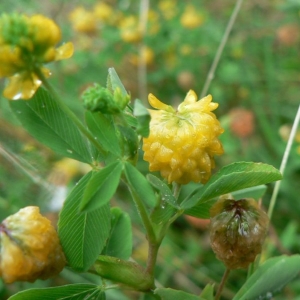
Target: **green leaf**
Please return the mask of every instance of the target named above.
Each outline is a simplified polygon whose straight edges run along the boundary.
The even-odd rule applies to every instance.
[[[127,261],[114,257],[104,255],[100,255],[94,265],[96,272],[102,277],[132,287],[136,290],[143,291],[148,291],[153,288],[153,277],[140,265],[136,263],[131,261]]]
[[[160,296],[162,300],[202,300],[206,300],[206,299],[199,296],[187,293],[179,290],[175,290],[170,288],[158,288],[156,289],[155,289],[154,293]]]
[[[116,88],[119,88],[123,96],[127,96],[128,94],[125,88],[116,72],[114,68],[109,68],[108,70],[107,87],[113,91],[115,91]]]
[[[203,290],[202,291],[200,295],[200,296],[206,300],[214,300],[214,285],[212,284],[207,284]]]
[[[129,259],[132,253],[132,234],[131,221],[129,215],[125,212],[123,212],[119,207],[115,207],[111,209],[111,229],[110,236],[107,243],[106,251],[105,251],[107,255],[120,258],[125,260]]]
[[[166,184],[161,180],[157,177],[151,174],[148,174],[147,177],[148,180],[151,185],[160,191],[161,196],[163,201],[166,202],[175,207],[177,207],[177,205],[175,197],[174,197],[172,192],[167,184]]]
[[[123,158],[124,156],[127,160],[136,161],[137,157],[137,153],[139,145],[139,141],[138,136],[135,130],[130,127],[124,126],[118,126],[119,131],[120,131],[122,143],[122,150]]]
[[[86,186],[82,200],[80,204],[80,210],[85,212],[92,211],[99,208],[109,202],[118,187],[123,167],[122,163],[119,160],[105,167],[98,171],[94,171],[92,177]]]
[[[86,271],[94,262],[103,249],[110,232],[110,211],[109,204],[104,205],[94,211],[86,213],[79,213],[79,207],[82,200],[85,189],[92,177],[92,172],[88,172],[78,183],[68,196],[61,211],[58,224],[58,231],[63,249],[69,265],[73,268],[80,271]]]
[[[172,206],[168,203],[166,202],[162,202],[160,205],[155,207],[151,213],[151,219],[153,223],[159,224],[159,225],[168,223],[173,216],[177,213],[177,209]]]
[[[130,163],[126,162],[125,165],[125,175],[132,192],[134,193],[143,201],[150,207],[154,207],[156,204],[156,197],[154,192],[151,186],[142,173],[141,173],[133,166]]]
[[[265,262],[252,274],[232,300],[253,300],[270,299],[274,293],[276,293],[282,289],[286,284],[295,278],[300,271],[300,255],[296,255],[288,256],[282,255],[282,256],[270,258]]]
[[[64,112],[52,97],[50,93],[42,88],[39,88],[33,98],[27,101],[22,100],[16,101],[9,101],[12,110],[16,115],[26,130],[36,139],[56,152],[61,155],[87,163],[92,163],[92,157],[88,143],[86,140],[81,134],[77,126]]]
[[[80,300],[84,299],[87,300],[91,300],[102,299],[98,297],[104,293],[99,286],[92,284],[73,284],[69,285],[39,289],[31,289],[20,292],[10,297],[9,300],[42,300],[40,299],[47,300]]]
[[[156,206],[152,212],[151,215],[151,219],[154,223],[159,224],[168,222],[171,218],[171,217],[175,215],[178,209],[178,205],[176,204],[176,200],[167,184],[166,184],[161,180],[157,177],[151,174],[147,174],[147,178],[150,184],[154,187],[159,190],[160,194],[160,205]]]
[[[133,113],[135,117],[136,117],[138,122],[137,127],[137,132],[144,137],[148,137],[149,133],[149,123],[151,119],[149,112],[139,99],[136,99],[134,103],[134,109]]]
[[[224,167],[209,180],[203,187],[199,189],[182,203],[182,207],[185,209],[191,208],[216,197],[239,190],[251,187],[265,184],[282,179],[281,173],[275,168],[273,166],[261,163],[245,162],[237,162]]]
[[[261,186],[257,186],[233,192],[231,194],[235,200],[236,199],[253,198],[253,199],[258,200],[265,194],[267,188],[266,185],[259,185]],[[209,219],[210,218],[210,214],[209,212],[212,205],[216,202],[218,198],[217,197],[215,198],[205,202],[200,203],[200,204],[189,209],[184,212],[186,214],[196,217],[205,219]]]
[[[110,152],[119,157],[121,155],[121,151],[118,138],[116,129],[113,123],[113,120],[111,116],[105,115],[99,112],[93,113],[87,110],[85,116],[86,123],[89,129],[101,145],[106,151]]]

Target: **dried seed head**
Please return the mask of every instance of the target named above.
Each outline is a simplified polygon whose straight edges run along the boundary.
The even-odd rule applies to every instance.
[[[211,246],[217,257],[220,260],[230,269],[247,268],[249,264],[253,262],[262,249],[262,245],[265,239],[269,221],[267,214],[259,208],[257,202],[253,199],[230,200],[226,199],[221,199],[210,210],[211,219],[210,232]]]

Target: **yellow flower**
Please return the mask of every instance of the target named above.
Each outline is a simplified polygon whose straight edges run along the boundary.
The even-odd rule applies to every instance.
[[[72,24],[73,29],[78,32],[87,33],[95,33],[97,30],[97,21],[96,17],[93,13],[86,10],[85,8],[81,7],[77,7],[70,13],[69,18]]]
[[[167,179],[169,183],[174,182],[185,184],[191,181],[204,183],[211,177],[211,170],[215,165],[213,156],[223,154],[223,149],[218,137],[223,131],[214,113],[210,112],[218,107],[217,102],[213,104],[211,94],[197,101],[197,96],[194,91],[190,90],[183,102],[179,105],[177,110],[170,106],[163,103],[150,93],[149,100],[150,105],[159,110],[149,110],[151,116],[149,137],[144,138],[143,148],[144,152],[144,159],[150,163],[150,171],[160,171],[162,176]]]
[[[162,0],[158,2],[158,7],[161,12],[163,16],[166,20],[170,20],[170,19],[174,18],[177,13],[178,9],[177,5],[177,1],[171,0]]]
[[[94,7],[94,14],[96,17],[98,19],[102,21],[107,21],[112,17],[114,13],[112,7],[107,4],[103,2],[98,2],[100,3],[96,3]]]
[[[41,84],[41,80],[37,76],[36,71],[39,70],[46,76],[50,76],[50,71],[42,65],[46,63],[71,57],[73,53],[73,43],[68,43],[64,44],[58,48],[54,48],[61,38],[61,32],[59,28],[52,20],[40,15],[36,15],[29,17],[22,15],[9,15],[3,14],[0,19],[0,78],[4,77],[8,77],[8,84],[3,93],[5,97],[12,100],[25,99],[30,99]]]
[[[129,43],[135,43],[140,41],[142,37],[141,31],[139,27],[138,19],[134,16],[129,16],[127,17],[121,21],[120,26],[120,32],[122,40]]]
[[[155,11],[150,9],[148,12],[148,19],[147,30],[147,34],[152,36],[158,33],[160,29],[160,25],[159,14]]]
[[[190,5],[188,5],[185,10],[180,20],[182,26],[189,29],[191,29],[201,26],[204,21],[203,15],[202,15],[198,12],[197,11],[194,6]]]
[[[144,46],[139,54],[133,54],[129,57],[129,61],[134,65],[136,66],[139,64],[139,60],[142,59],[142,61],[144,61],[147,66],[151,65],[153,63],[154,59],[154,53],[152,49],[146,46]],[[140,55],[141,57],[138,56]]]
[[[30,206],[20,210],[15,214],[8,217],[0,224],[0,275],[6,283],[11,283],[15,281],[28,281],[32,282],[38,279],[45,279],[57,275],[64,267],[66,262],[64,254],[60,245],[58,236],[54,228],[49,220],[41,215],[38,207]]]

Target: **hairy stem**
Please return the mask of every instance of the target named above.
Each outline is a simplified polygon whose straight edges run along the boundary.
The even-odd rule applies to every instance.
[[[161,244],[157,242],[152,244],[152,243],[149,242],[148,247],[148,256],[146,270],[144,270],[154,278],[154,272],[157,258],[158,252],[160,245]]]
[[[200,99],[204,97],[205,96],[214,77],[214,74],[218,64],[223,51],[228,39],[228,37],[230,33],[235,22],[237,16],[242,4],[243,0],[237,0],[236,4],[228,23],[221,41],[214,59],[210,69],[207,76],[201,95]]]
[[[227,268],[224,273],[220,284],[215,297],[215,300],[219,300],[222,293],[222,291],[224,287],[230,273],[230,269]]]

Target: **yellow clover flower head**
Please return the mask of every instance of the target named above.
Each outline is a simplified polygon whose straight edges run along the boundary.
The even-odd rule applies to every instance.
[[[183,102],[179,105],[177,110],[170,106],[163,103],[150,93],[149,98],[149,104],[158,110],[149,110],[151,116],[150,127],[150,135],[143,141],[144,159],[150,163],[150,171],[160,171],[161,175],[168,180],[169,183],[174,182],[182,184],[186,184],[191,181],[205,183],[210,178],[212,169],[215,165],[213,156],[223,154],[223,148],[217,137],[224,131],[213,112],[219,105],[212,102],[212,96],[208,95],[197,102],[197,96],[194,91],[190,90]]]
[[[196,8],[192,5],[188,5],[185,10],[180,19],[181,25],[186,28],[189,29],[193,29],[198,27],[202,25],[204,21],[204,16],[196,10]]]
[[[71,57],[73,53],[73,43],[67,43],[58,48],[55,48],[56,44],[61,40],[61,31],[54,21],[41,15],[35,15],[31,17],[16,14],[12,15],[3,14],[0,18],[0,78],[4,77],[8,77],[8,84],[3,93],[5,97],[12,100],[25,99],[30,99],[41,84],[41,81],[36,74],[36,70],[40,70],[46,77],[50,76],[50,72],[47,68],[43,67],[43,64],[58,60],[65,59]]]
[[[142,33],[140,28],[138,20],[135,16],[131,15],[127,17],[126,17],[121,21],[120,26],[120,34],[123,41],[129,43],[135,43],[140,41],[142,37]]]
[[[94,34],[97,32],[97,20],[93,12],[86,10],[84,7],[80,6],[76,8],[70,13],[69,18],[72,24],[73,29],[76,31],[81,33]]]
[[[10,216],[3,221],[0,225],[0,275],[6,283],[11,283],[15,281],[28,281],[32,282],[38,279],[45,279],[57,275],[64,268],[66,261],[56,231],[49,220],[41,215],[38,207],[30,206],[20,210],[15,214]]]

